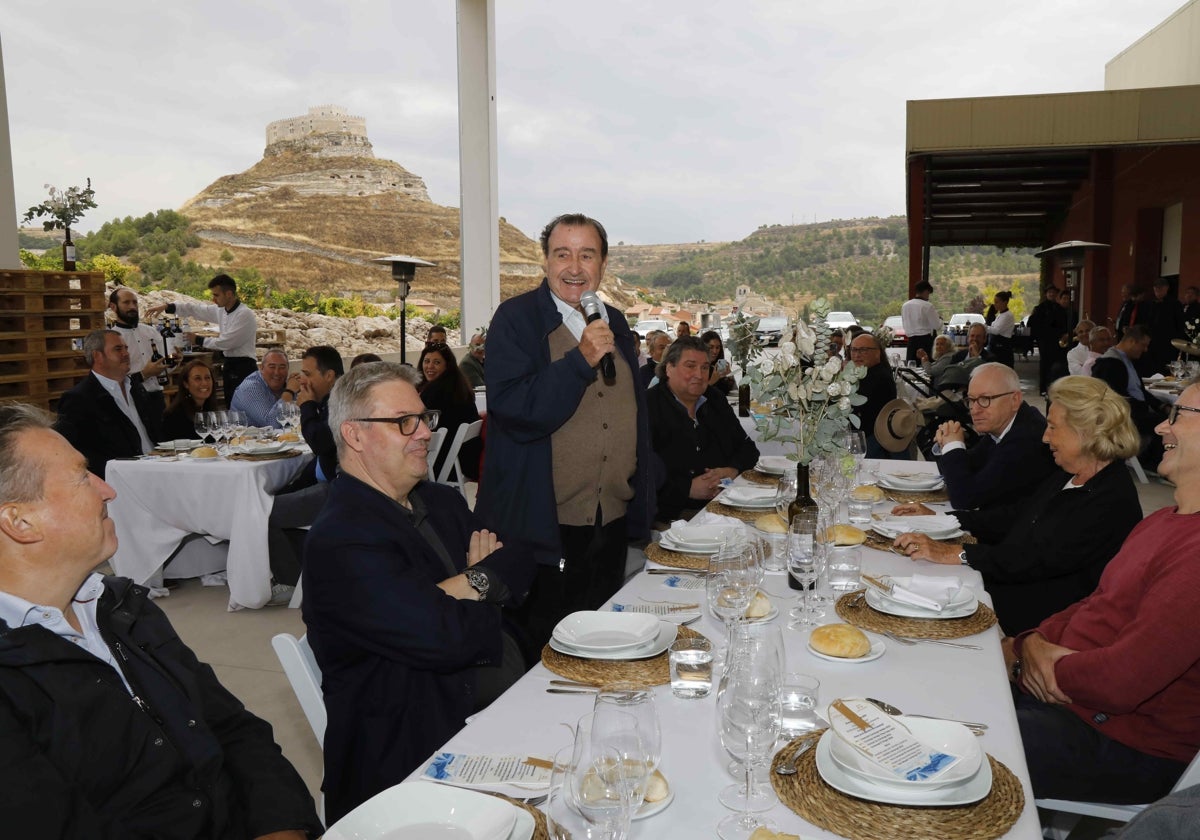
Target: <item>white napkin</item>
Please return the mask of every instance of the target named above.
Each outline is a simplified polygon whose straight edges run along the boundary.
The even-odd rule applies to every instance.
[[[735,526],[742,531],[746,531],[746,523],[734,517],[717,514],[706,510],[701,510],[690,520],[676,520],[672,522],[669,530],[673,530],[679,533],[679,529],[685,529],[690,525],[694,526],[705,525]]]
[[[962,581],[956,577],[913,574],[907,585],[902,586],[893,579],[893,589],[890,597],[894,600],[911,605],[940,612],[956,599],[962,587]]]
[[[911,532],[929,534],[947,533],[961,528],[960,524],[956,516],[948,514],[935,514],[933,515],[892,517],[876,522],[877,527],[894,535]]]
[[[722,493],[717,500],[726,499],[743,504],[754,503],[774,499],[777,491],[769,488],[745,486],[731,486]]]
[[[1156,382],[1161,380],[1165,378],[1164,374],[1159,373],[1155,373],[1146,379],[1146,381],[1152,381]]]

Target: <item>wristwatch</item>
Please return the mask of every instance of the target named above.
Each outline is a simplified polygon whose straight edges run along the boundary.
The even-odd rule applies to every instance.
[[[472,568],[468,568],[464,573],[468,584],[479,593],[479,601],[486,601],[490,586],[490,581],[486,573],[478,569]]]
[[[959,552],[958,558],[961,565],[965,566],[969,566],[967,559],[967,555],[965,549]]]
[[[1020,685],[1023,669],[1023,665],[1022,660],[1019,658],[1014,660],[1010,672],[1011,681],[1015,684]]]

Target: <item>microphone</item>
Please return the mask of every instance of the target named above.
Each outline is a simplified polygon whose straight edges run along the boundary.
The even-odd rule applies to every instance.
[[[589,291],[580,296],[580,304],[586,317],[587,324],[602,318],[602,308],[603,304],[595,292]],[[607,380],[614,380],[616,375],[613,356],[611,352],[605,354],[600,361],[600,369],[603,377]]]

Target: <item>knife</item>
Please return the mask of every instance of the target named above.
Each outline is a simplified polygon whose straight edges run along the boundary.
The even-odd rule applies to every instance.
[[[580,695],[594,695],[599,690],[594,688],[589,690],[580,690],[564,688],[556,688],[552,687],[544,689],[546,693],[557,694]]]
[[[863,573],[860,577],[865,582],[889,595],[893,595],[893,588],[894,584]]]
[[[650,575],[686,575],[707,576],[707,572],[700,570],[676,569],[659,569],[655,568],[646,570],[646,573]]]

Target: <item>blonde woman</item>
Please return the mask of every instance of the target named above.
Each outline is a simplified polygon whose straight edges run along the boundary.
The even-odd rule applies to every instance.
[[[1002,629],[1010,636],[1035,627],[1045,618],[1092,593],[1103,570],[1142,515],[1137,492],[1124,461],[1138,452],[1139,441],[1126,400],[1097,378],[1070,375],[1054,382],[1049,389],[1050,405],[1043,442],[1048,445],[1058,468],[1018,504],[981,511],[954,511],[962,526],[980,541],[976,545],[936,542],[921,534],[901,534],[895,541],[896,549],[913,559],[945,564],[966,564],[979,571],[992,598]],[[929,513],[923,506],[905,505],[898,513]]]

